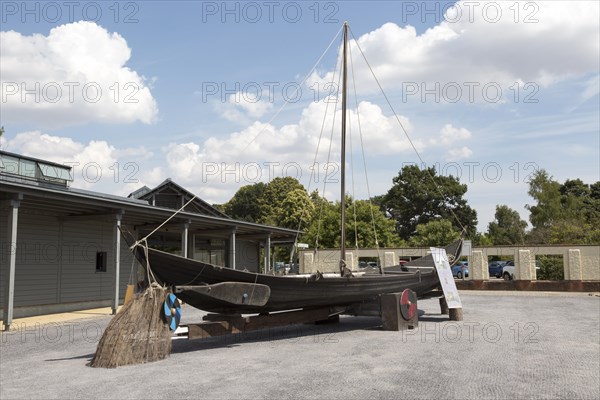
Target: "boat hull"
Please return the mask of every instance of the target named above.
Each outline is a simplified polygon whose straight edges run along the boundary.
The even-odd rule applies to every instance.
[[[149,264],[152,273],[160,283],[173,287],[180,299],[196,308],[211,312],[224,313],[257,313],[329,306],[347,306],[358,303],[377,300],[378,296],[385,293],[397,293],[407,289],[415,291],[420,298],[441,286],[431,256],[422,257],[417,264],[422,270],[411,272],[398,271],[396,267],[386,268],[387,273],[383,274],[376,273],[345,277],[318,274],[306,275],[269,275],[231,269],[213,265],[175,255],[150,248],[146,249],[139,245],[134,248],[134,252],[139,262],[145,267]],[[249,284],[264,285],[270,287],[270,295],[264,305],[232,303],[212,296],[208,293],[200,291],[178,289],[176,287],[210,285],[218,284],[225,282],[235,282]],[[452,252],[460,251],[460,246],[451,246],[446,249]],[[126,242],[133,244],[132,237],[124,232]],[[247,295],[252,296],[252,290]]]

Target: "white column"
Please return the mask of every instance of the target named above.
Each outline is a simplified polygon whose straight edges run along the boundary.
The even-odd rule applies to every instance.
[[[268,235],[265,240],[265,271],[267,274],[270,270],[270,255],[271,241],[271,237],[272,236]]]
[[[236,268],[236,234],[234,229],[230,235],[229,245],[230,247],[230,258],[229,262],[230,268],[235,270]]]
[[[487,260],[483,257],[483,252],[479,250],[474,250],[471,254],[469,262],[469,273],[472,280],[489,280],[489,272]]]
[[[183,229],[182,233],[181,242],[182,257],[188,258],[188,237],[189,223],[184,223],[183,225]]]
[[[397,261],[395,252],[391,251],[387,252],[384,252],[383,263],[383,267],[388,267],[397,265]]]
[[[11,200],[9,203],[8,226],[8,244],[7,242],[9,253],[9,274],[6,284],[4,307],[4,328],[7,332],[12,324],[14,304],[14,292],[15,278],[16,262],[17,240],[18,216],[18,210],[20,206],[20,200]]]
[[[515,263],[515,279],[520,280],[532,280],[532,276],[531,272],[533,260],[531,256],[530,250],[518,250],[518,257]]]
[[[117,312],[119,304],[120,277],[120,259],[121,235],[120,230],[121,224],[122,214],[115,214],[114,239],[114,254],[115,276],[115,289],[112,309],[112,313],[114,316]]]
[[[311,273],[316,271],[316,268],[314,268],[315,259],[314,257],[314,253],[310,252],[303,252],[301,257],[300,258],[300,267],[299,272],[302,273]]]
[[[567,258],[566,263],[563,255],[563,265],[567,267],[564,274],[565,280],[582,280],[582,263],[580,249],[569,249]]]

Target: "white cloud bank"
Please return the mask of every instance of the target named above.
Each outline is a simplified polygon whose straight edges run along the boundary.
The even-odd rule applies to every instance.
[[[523,83],[531,82],[541,88],[563,80],[597,73],[599,68],[600,34],[598,29],[599,3],[590,1],[555,1],[533,2],[487,1],[469,2],[459,1],[454,10],[461,10],[459,19],[451,8],[446,15],[446,20],[419,35],[411,25],[401,27],[391,22],[350,42],[351,53],[356,61],[354,67],[360,92],[376,92],[376,85],[368,68],[360,55],[357,42],[385,89],[403,89],[405,98],[431,102],[457,101],[470,102],[495,99],[497,86],[503,91],[502,99],[513,98],[518,84],[523,91]],[[314,73],[308,85],[330,83],[333,71],[322,74]],[[425,94],[425,89],[437,92],[438,96]]]
[[[103,140],[93,140],[88,143],[82,143],[71,138],[46,134],[39,131],[29,131],[19,133],[12,139],[3,138],[2,143],[3,150],[34,157],[66,165],[72,166],[73,187],[121,195],[126,195],[146,184],[150,186],[158,184],[164,177],[154,168],[147,170],[143,165],[154,155],[143,146],[132,148],[118,148]]]
[[[156,121],[158,109],[145,78],[125,65],[132,55],[125,39],[117,33],[112,33],[92,22],[81,21],[54,27],[47,36],[36,34],[26,36],[14,31],[0,31],[0,47],[2,51],[2,61],[0,65],[3,122],[25,122],[54,128],[93,122],[118,123],[129,123],[137,121],[148,124]]]

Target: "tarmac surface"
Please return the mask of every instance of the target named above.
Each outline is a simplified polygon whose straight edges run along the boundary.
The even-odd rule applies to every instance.
[[[471,292],[461,291],[465,321],[455,322],[439,314],[438,299],[422,300],[417,306],[426,313],[420,318],[418,329],[398,332],[382,331],[380,318],[342,317],[339,324],[321,325],[298,325],[240,335],[192,341],[176,339],[169,359],[153,363],[109,369],[97,369],[87,366],[94,353],[99,339],[110,318],[103,316],[40,324],[31,321],[16,323],[17,330],[2,333],[0,343],[0,399],[29,398],[112,398],[133,399],[152,398],[171,399],[194,398],[252,399],[261,398],[276,399],[307,398],[350,399],[383,398],[488,399],[529,398],[600,399],[600,299],[599,294],[519,292]],[[182,323],[200,322],[203,313],[184,305]]]

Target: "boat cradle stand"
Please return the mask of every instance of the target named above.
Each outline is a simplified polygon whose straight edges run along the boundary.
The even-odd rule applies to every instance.
[[[380,298],[382,325],[384,330],[393,331],[399,331],[409,329],[413,329],[418,326],[417,295],[411,289],[406,289],[400,293],[394,293],[382,294]]]
[[[219,314],[208,314],[203,317],[204,322],[198,323],[183,325],[176,331],[176,335],[186,337],[191,340],[208,338],[210,337],[241,333],[296,324],[307,323],[334,322],[338,320],[340,315],[345,311],[345,308],[327,307],[314,309],[305,309],[247,316],[243,316],[238,314],[231,315]]]
[[[258,330],[305,323],[329,323],[338,321],[341,314],[381,316],[384,330],[398,331],[408,329],[413,329],[418,326],[417,297],[413,291],[408,289],[400,293],[382,294],[379,298],[379,304],[375,305],[377,309],[367,310],[351,310],[347,307],[326,307],[311,309],[305,309],[270,313],[248,316],[210,313],[203,317],[203,322],[184,325],[180,326],[174,334],[179,337],[186,337],[190,340],[203,339],[211,337],[244,333]]]

